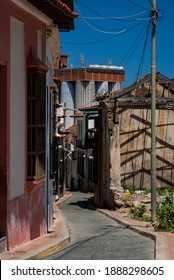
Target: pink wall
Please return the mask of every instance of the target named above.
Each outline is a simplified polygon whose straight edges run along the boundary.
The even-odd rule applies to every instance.
[[[45,203],[44,199],[45,197],[44,186],[44,182],[39,188],[35,187],[37,189],[32,191],[32,193],[25,194],[25,195],[17,199],[15,199],[9,202],[8,229],[8,247],[9,249],[13,248],[18,245],[26,242],[37,237],[45,234]]]
[[[39,29],[45,37],[45,24],[35,18],[22,10],[9,0],[1,0],[0,19],[0,43],[0,84],[2,80],[4,82],[1,84],[0,105],[0,136],[4,135],[0,139],[0,190],[1,194],[0,199],[0,231],[5,235],[7,230],[8,244],[7,243],[8,249],[10,249],[34,238],[44,234],[46,229],[45,206],[45,182],[37,184],[36,183],[31,192],[27,186],[27,178],[26,181],[26,190],[24,195],[18,198],[11,200],[8,199],[9,162],[9,117],[10,113],[9,100],[10,93],[9,91],[10,77],[9,79],[10,71],[9,67],[10,63],[10,16],[12,16],[23,22],[25,27],[25,44],[26,48],[25,53],[27,62],[30,46],[37,50],[37,30]],[[43,57],[45,57],[46,47],[44,39],[43,42]],[[27,126],[26,131],[27,133]]]

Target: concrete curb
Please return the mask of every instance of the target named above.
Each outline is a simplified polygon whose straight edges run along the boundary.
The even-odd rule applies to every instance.
[[[69,193],[63,196],[63,197],[56,201],[55,200],[55,205],[58,206],[59,206],[71,198],[73,194],[71,193]]]
[[[0,254],[0,260],[39,260],[49,256],[60,250],[62,248],[66,246],[70,241],[70,233],[68,224],[57,207],[72,197],[73,193],[69,193],[54,203],[54,214],[55,222],[50,230],[50,233],[38,238],[32,240],[10,251],[4,252]],[[159,232],[153,232],[153,229],[149,227],[146,227],[146,223],[136,221],[130,218],[122,217],[124,216],[114,211],[109,211],[111,210],[96,208],[89,200],[88,207],[97,211],[116,221],[124,227],[134,231],[139,234],[143,235],[148,238],[151,238],[154,242],[154,260],[165,260],[169,259],[169,254],[166,247],[167,241],[167,237]]]
[[[97,211],[114,220],[118,223],[124,227],[133,231],[144,236],[153,240],[154,242],[154,259],[157,260],[164,260],[168,259],[165,248],[165,237],[161,235],[158,233],[152,232],[152,228],[145,228],[145,224],[142,222],[137,222],[137,224],[136,225],[136,221],[130,218],[128,219],[126,219],[122,216],[117,214],[118,216],[117,215],[116,217],[116,213],[105,209],[96,208],[96,207],[89,203],[88,207]]]
[[[118,223],[122,225],[122,226],[135,232],[153,240],[154,242],[154,259],[157,260],[164,260],[166,259],[165,248],[165,238],[156,233],[151,232],[147,229],[148,230],[139,227],[141,226],[133,225],[132,225],[127,221],[123,218],[121,219],[118,217],[113,216],[112,213],[109,213],[102,209],[95,209],[99,212],[114,220]],[[134,221],[132,218],[132,222]]]
[[[54,219],[58,220],[59,218],[59,222],[56,224],[61,224],[61,231],[59,230],[54,230],[54,225],[53,228],[53,232],[43,237],[42,240],[40,248],[34,252],[34,251],[25,259],[30,260],[40,260],[45,258],[55,253],[62,248],[69,244],[70,240],[69,228],[67,223],[65,219],[64,219],[59,211],[55,212],[54,211],[54,216],[58,216]],[[57,228],[60,225],[56,225]],[[44,243],[45,243],[45,245],[41,245]]]

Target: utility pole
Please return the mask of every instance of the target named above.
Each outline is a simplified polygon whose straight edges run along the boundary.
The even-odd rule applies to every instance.
[[[156,18],[157,14],[156,5],[156,0],[152,0],[152,44],[151,71],[151,217],[152,221],[156,221]]]

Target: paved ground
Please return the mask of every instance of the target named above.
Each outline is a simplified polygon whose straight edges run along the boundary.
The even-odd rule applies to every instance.
[[[10,260],[23,259],[21,260],[30,259],[43,259],[56,252],[68,244],[70,240],[69,229],[66,221],[62,216],[58,207],[54,207],[54,213],[55,221],[51,232],[44,236],[35,239],[23,245],[18,247],[11,251],[2,253],[0,255],[0,260]],[[116,221],[125,227],[137,232],[138,233],[154,240],[155,248],[155,259],[160,260],[174,260],[174,234],[165,232],[155,232],[153,228],[149,227],[146,227],[146,223],[141,222],[126,218],[121,214],[120,214],[115,211],[111,211],[104,209],[95,209],[98,211],[108,216]],[[59,205],[71,197],[72,195],[71,193],[67,192],[65,196],[58,201]]]
[[[72,198],[60,206],[60,210],[62,214],[68,222],[70,233],[70,243],[63,249],[47,258],[47,259],[52,260],[102,260],[150,260],[154,259],[154,242],[149,238],[147,238],[128,229],[127,229],[112,219],[109,218],[95,210],[88,207],[91,193],[73,192]]]

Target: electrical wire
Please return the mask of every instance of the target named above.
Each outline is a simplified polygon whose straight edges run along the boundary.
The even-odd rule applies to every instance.
[[[109,37],[99,40],[95,41],[85,42],[84,43],[80,41],[81,42],[73,42],[63,41],[63,44],[78,45],[91,45],[98,44],[109,41],[117,37],[118,36],[120,36],[124,33],[119,33],[121,34],[116,34],[113,36]],[[134,26],[131,28],[130,29],[130,30],[134,28],[134,27],[138,27],[136,26],[138,25]],[[148,18],[144,20],[146,20],[146,21],[150,18]],[[140,31],[140,35],[141,33],[143,31]],[[122,61],[123,61],[126,59],[124,58]],[[129,52],[128,53],[129,55]],[[126,56],[127,58],[127,55]]]
[[[139,5],[131,0],[128,0],[128,2],[129,2],[135,6],[139,8],[144,10],[148,10],[149,11],[151,9],[148,9]]]
[[[147,27],[145,24],[142,29],[140,31],[134,42],[128,52],[121,61],[118,65],[118,66],[123,65],[125,67],[135,51],[140,43],[141,43],[142,39],[143,37],[144,39],[144,35],[147,29]]]
[[[108,20],[109,19],[118,20],[122,20],[126,21],[127,17],[128,18],[133,16],[120,17],[116,17],[106,16],[108,17],[102,16],[100,16],[96,17],[98,16],[93,17],[95,16],[91,17],[93,16],[90,16],[86,17],[83,18],[87,19],[92,19],[99,20],[103,19]],[[142,12],[137,14],[134,16],[138,16],[143,14],[146,12]],[[136,21],[141,19],[138,18],[137,20],[137,18],[133,20],[130,21]]]
[[[77,43],[71,42],[66,42],[68,41],[64,42],[66,41],[62,42],[65,44],[78,45],[88,45],[99,44],[113,39],[122,34],[118,34],[120,35],[116,35],[109,37],[107,37],[107,38],[95,41],[87,42],[81,43],[83,42],[75,42]]]
[[[151,4],[152,6],[152,1],[151,0],[146,0]]]
[[[148,25],[145,39],[142,53],[141,58],[138,69],[137,76],[136,80],[138,80],[138,79],[140,76],[141,70],[142,72],[144,57],[146,48],[149,34],[150,29],[150,25],[151,21],[149,21]]]
[[[103,30],[96,28],[92,25],[82,16],[81,12],[77,7],[76,5],[76,8],[81,17],[88,26],[94,30],[101,33],[110,34],[118,35],[126,32],[130,30],[135,28],[141,24],[142,24],[141,22],[133,26],[122,29],[121,29],[118,31],[109,31]]]
[[[109,32],[105,30],[99,30],[101,29],[105,29],[103,27],[99,26],[94,23],[89,23],[90,21],[85,20],[91,17],[84,17],[80,15],[82,20],[83,19],[88,26],[98,32],[109,34],[113,34],[114,36],[100,40],[95,41],[91,42],[81,43],[77,43],[63,42],[66,44],[84,45],[101,43],[115,38],[116,37],[126,33],[127,32],[141,25],[142,23],[143,27],[139,34],[134,42],[132,46],[126,55],[122,60],[119,65],[121,65],[124,61],[124,68],[138,47],[145,35],[145,38],[142,52],[137,73],[137,80],[143,68],[143,67],[145,52],[147,44],[150,26],[151,18],[151,14],[149,18],[149,11],[151,12],[151,10],[143,7],[137,4],[130,0],[128,0],[130,3],[144,10],[144,11],[138,14],[128,16],[124,17],[107,17],[99,14],[95,12],[89,8],[79,2],[80,1],[74,0],[77,2],[98,16],[99,17],[92,17],[95,19],[105,19],[120,20],[127,21],[128,19],[129,18],[138,16],[143,15],[147,16],[147,10],[148,12],[148,17],[141,18],[135,19],[133,20],[138,20],[142,22],[129,27],[127,27],[116,32],[116,31]],[[158,23],[162,23],[161,22],[163,18],[164,14],[162,10],[158,10],[160,11],[157,11],[157,17]],[[100,29],[96,28],[92,25],[95,25],[99,27]],[[147,1],[151,4],[150,0]],[[78,14],[81,14],[80,10]],[[77,7],[75,9],[79,10]],[[143,24],[146,22],[148,24]]]
[[[158,27],[160,25],[164,16],[164,11],[160,9],[161,10],[158,10],[157,17],[157,21]]]
[[[95,19],[106,19],[112,20],[127,21],[134,21],[138,19],[134,19],[130,20],[130,18],[136,17],[141,15],[147,12],[145,11],[131,15],[127,16],[119,17],[109,17],[102,15],[101,14],[96,12],[80,2],[76,0],[75,1],[88,10],[94,14],[98,16],[98,18],[96,16]]]

